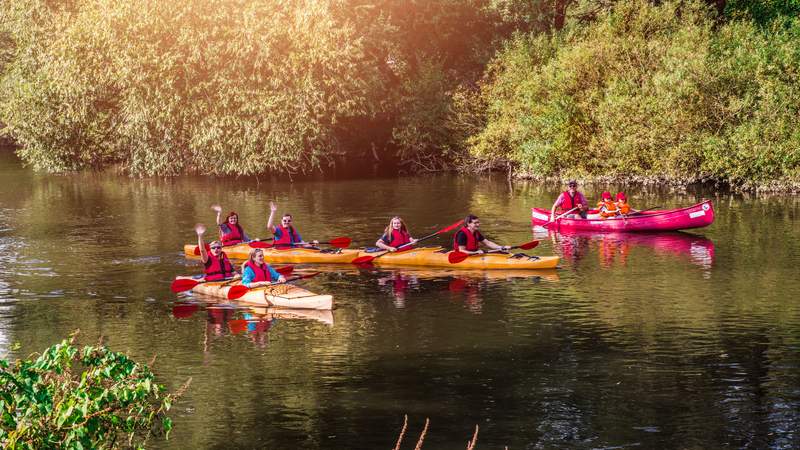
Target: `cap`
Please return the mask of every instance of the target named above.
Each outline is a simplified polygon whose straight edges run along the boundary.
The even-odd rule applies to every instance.
[[[626,196],[624,192],[618,192],[616,196],[616,200],[627,200]]]
[[[568,185],[569,186],[577,186],[578,184],[576,180],[569,180]]]
[[[610,192],[606,191],[602,193],[601,198],[604,199],[612,199],[612,196]]]

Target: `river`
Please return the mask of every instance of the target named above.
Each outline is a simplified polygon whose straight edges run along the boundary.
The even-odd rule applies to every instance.
[[[710,228],[684,233],[627,236],[531,234],[530,206],[550,205],[560,186],[508,181],[503,177],[442,175],[395,178],[282,180],[269,178],[212,179],[203,177],[135,180],[104,173],[49,175],[33,173],[9,153],[0,153],[0,356],[15,359],[40,351],[80,328],[80,343],[95,343],[101,334],[112,349],[125,352],[144,363],[156,354],[155,374],[172,391],[191,376],[192,386],[172,411],[176,426],[169,440],[150,441],[153,448],[293,448],[316,449],[393,448],[406,414],[410,419],[404,448],[413,448],[427,417],[431,419],[424,449],[463,449],[478,425],[478,448],[792,448],[800,443],[800,200],[796,197],[755,197],[711,192],[629,189],[629,200],[637,208],[686,206],[704,197],[713,199],[717,220]],[[472,212],[481,217],[483,233],[496,242],[514,244],[542,238],[533,254],[563,256],[559,270],[536,273],[398,270],[327,266],[300,285],[316,292],[333,294],[337,307],[329,317],[272,316],[265,311],[216,304],[169,291],[173,276],[200,272],[197,262],[183,257],[182,244],[193,242],[195,222],[214,223],[213,202],[237,211],[250,235],[263,236],[270,199],[292,215],[305,239],[350,236],[357,245],[373,244],[392,215],[401,214],[417,238]],[[584,187],[589,198],[598,198],[597,188]],[[233,325],[243,318],[251,319],[246,329]]]

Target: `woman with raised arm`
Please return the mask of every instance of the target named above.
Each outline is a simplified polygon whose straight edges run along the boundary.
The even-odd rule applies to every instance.
[[[217,213],[216,220],[219,230],[221,243],[225,246],[235,245],[244,242],[248,242],[251,240],[244,231],[239,222],[239,218],[238,213],[231,211],[223,222],[221,218],[222,209],[220,205],[212,205],[212,209]]]
[[[274,202],[270,202],[270,212],[267,223],[267,229],[272,232],[274,237],[273,246],[278,248],[303,247],[314,246],[320,242],[314,239],[310,244],[304,241],[297,230],[292,225],[293,220],[292,215],[287,213],[282,216],[281,223],[274,227],[273,221],[277,206]]]

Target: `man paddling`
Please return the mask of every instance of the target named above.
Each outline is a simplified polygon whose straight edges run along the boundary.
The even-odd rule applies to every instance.
[[[502,246],[486,239],[479,231],[480,222],[477,216],[470,214],[464,219],[464,225],[459,231],[455,233],[453,240],[453,251],[469,254],[482,254],[485,252],[479,248],[481,243],[494,250],[505,251],[509,250],[511,246]]]
[[[577,190],[578,183],[574,180],[570,180],[568,184],[568,190],[561,193],[551,208],[550,222],[554,221],[557,207],[559,214],[563,214],[574,209],[576,214],[569,214],[564,217],[569,218],[587,218],[587,211],[588,203],[584,195]]]

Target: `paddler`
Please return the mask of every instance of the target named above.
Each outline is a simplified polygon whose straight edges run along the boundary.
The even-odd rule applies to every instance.
[[[412,248],[411,246],[417,242],[418,240],[411,237],[405,224],[401,217],[396,216],[391,219],[389,224],[385,229],[384,233],[376,243],[376,246],[384,250],[391,252],[396,252],[401,245],[410,244],[405,248]]]
[[[198,246],[200,250],[201,259],[204,265],[204,274],[203,279],[206,281],[218,281],[232,278],[236,275],[234,267],[230,262],[224,251],[222,251],[222,242],[216,240],[210,243],[209,249],[211,253],[209,254],[203,241],[203,235],[207,228],[202,224],[198,224],[195,228],[198,238]]]
[[[577,181],[571,179],[568,183],[568,190],[561,193],[553,205],[551,209],[550,221],[555,220],[557,207],[559,215],[575,209],[573,212],[565,216],[567,218],[587,218],[587,213],[588,203],[584,195],[577,190]]]
[[[251,288],[269,285],[275,283],[282,283],[286,281],[285,277],[277,272],[268,264],[264,262],[264,254],[262,249],[255,248],[250,251],[248,260],[242,266],[242,285]]]
[[[618,211],[617,205],[612,198],[611,193],[607,191],[602,193],[600,202],[598,202],[598,213],[602,219],[615,218],[619,213],[619,209]]]
[[[216,222],[219,228],[220,239],[224,247],[238,244],[244,242],[248,242],[251,240],[244,231],[239,222],[239,215],[235,212],[230,212],[224,221],[221,221],[222,207],[216,204],[211,206],[212,210],[216,211]]]
[[[494,250],[505,251],[509,250],[511,246],[502,246],[486,239],[479,231],[480,222],[477,216],[470,214],[465,218],[463,227],[454,234],[453,243],[453,250],[468,254],[482,254],[485,252],[478,247],[481,243]]]
[[[320,241],[314,240],[309,243],[304,241],[297,230],[292,225],[293,220],[292,215],[287,213],[282,216],[281,224],[277,226],[273,226],[273,221],[277,206],[274,202],[270,202],[270,214],[267,223],[267,227],[274,235],[273,246],[280,248],[281,247],[287,248],[292,247],[305,247],[316,246]]]
[[[624,192],[618,192],[616,196],[616,201],[617,209],[619,210],[620,214],[625,215],[629,214],[633,211],[635,212],[630,206],[627,202],[626,196]]]

